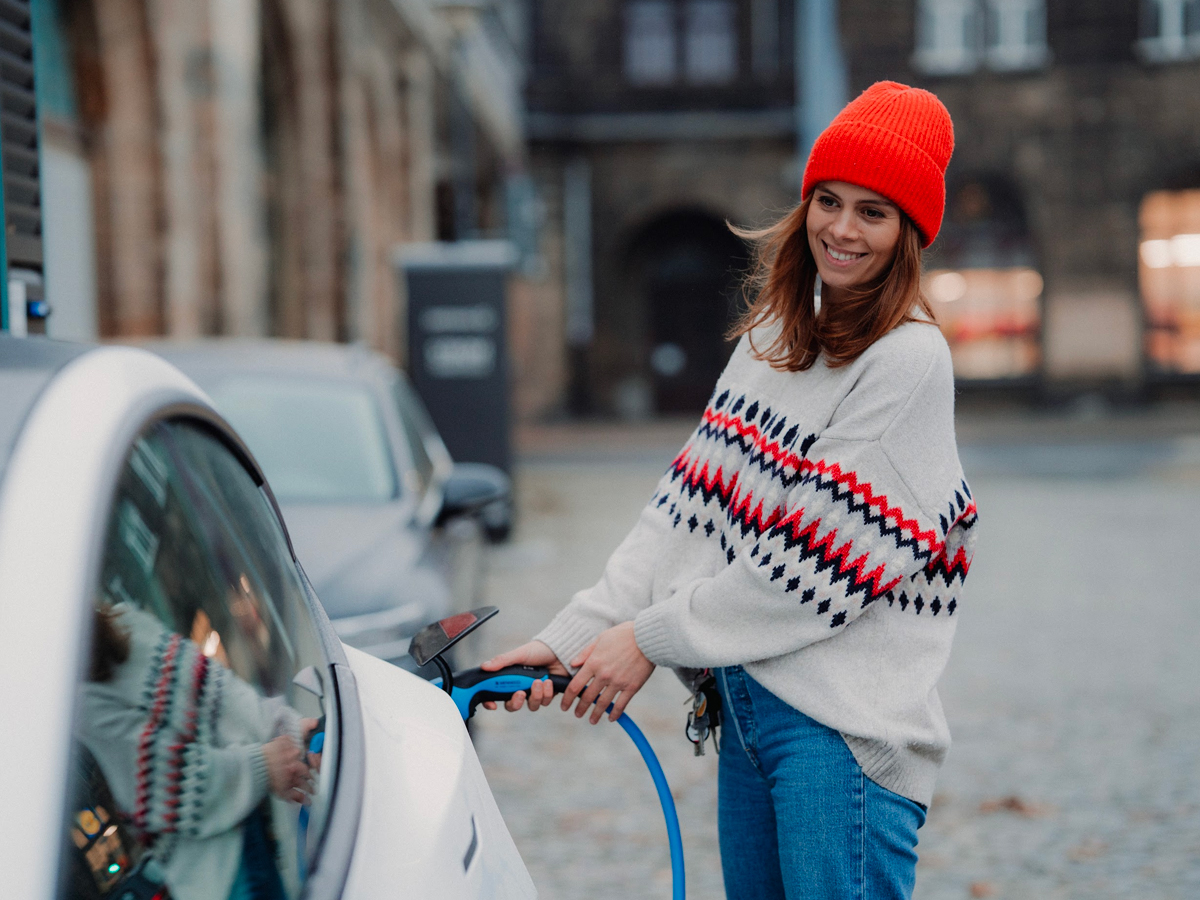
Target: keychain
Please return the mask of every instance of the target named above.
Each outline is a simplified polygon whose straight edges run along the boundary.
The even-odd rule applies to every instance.
[[[693,681],[692,709],[689,713],[685,733],[689,741],[693,743],[695,756],[705,755],[705,743],[711,733],[713,737],[715,750],[719,753],[719,739],[718,730],[721,726],[722,712],[721,698],[716,688],[716,681],[710,670],[706,669]]]

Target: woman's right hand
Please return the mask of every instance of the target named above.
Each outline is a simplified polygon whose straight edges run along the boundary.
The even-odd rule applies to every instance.
[[[483,670],[492,671],[513,665],[520,665],[547,668],[551,674],[570,675],[569,671],[546,644],[535,640],[489,659],[480,666]],[[525,691],[516,692],[505,704],[505,708],[510,711],[518,711],[528,699],[528,708],[532,711],[549,704],[554,695],[554,690],[549,678],[534,682],[527,695]],[[497,709],[495,701],[486,701],[482,705],[491,710]]]
[[[300,747],[290,735],[281,735],[263,745],[262,749],[267,768],[270,792],[282,799],[298,803],[303,802],[310,786],[310,770],[305,761]]]

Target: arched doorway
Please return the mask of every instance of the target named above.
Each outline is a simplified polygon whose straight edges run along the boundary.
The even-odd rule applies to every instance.
[[[746,265],[746,248],[721,219],[703,211],[679,210],[661,216],[642,229],[629,247],[627,271],[629,285],[645,309],[646,335],[646,370],[649,377],[655,413],[693,413],[703,408],[733,348],[726,335],[739,307],[740,275]]]

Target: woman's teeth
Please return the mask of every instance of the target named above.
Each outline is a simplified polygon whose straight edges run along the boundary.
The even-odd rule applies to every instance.
[[[861,253],[850,253],[837,251],[827,245],[826,246],[827,251],[832,258],[839,261],[851,261],[865,255]]]

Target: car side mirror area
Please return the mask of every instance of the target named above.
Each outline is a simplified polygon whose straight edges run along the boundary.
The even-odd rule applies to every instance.
[[[293,684],[320,699],[324,700],[324,680],[319,670],[313,665],[308,665],[296,673],[292,680]]]
[[[455,517],[475,514],[492,504],[511,501],[512,492],[511,478],[499,468],[480,463],[456,463],[443,486],[443,501],[436,520],[438,526]]]

